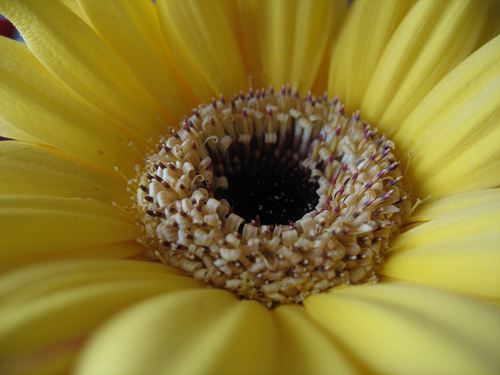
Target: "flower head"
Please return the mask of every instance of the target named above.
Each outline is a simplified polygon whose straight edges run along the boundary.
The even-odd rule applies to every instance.
[[[393,143],[377,133],[356,113],[349,119],[344,116],[344,106],[335,98],[331,103],[325,95],[318,100],[310,94],[304,100],[284,85],[281,92],[275,94],[273,89],[236,95],[229,104],[223,99],[199,107],[172,134],[157,145],[158,151],[147,158],[147,162],[136,181],[138,213],[145,229],[144,242],[159,259],[185,271],[208,284],[228,289],[245,298],[258,300],[270,306],[280,303],[300,303],[309,294],[321,292],[339,284],[358,283],[374,280],[376,268],[411,204],[403,183],[403,174],[393,154]]]
[[[492,1],[445,1],[357,0],[352,3],[328,0],[184,1],[0,0],[0,10],[19,30],[27,44],[0,38],[0,135],[12,139],[0,142],[0,373],[168,374],[495,373],[500,368],[499,269],[499,72],[500,60],[499,5]]]

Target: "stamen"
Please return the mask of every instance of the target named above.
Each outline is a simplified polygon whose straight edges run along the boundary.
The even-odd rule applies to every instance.
[[[114,166],[113,169],[116,172],[123,178],[125,182],[129,183],[130,179],[120,170],[118,166]]]
[[[154,249],[152,256],[184,271],[210,285],[231,290],[240,297],[257,300],[271,307],[281,303],[300,303],[307,295],[320,292],[338,285],[373,281],[389,242],[397,231],[401,218],[412,206],[400,166],[393,153],[393,144],[362,120],[359,111],[348,117],[344,116],[345,109],[336,96],[330,103],[326,94],[317,99],[311,92],[304,99],[287,84],[277,94],[272,86],[267,90],[252,90],[247,94],[241,92],[228,102],[222,97],[195,109],[181,124],[180,129],[161,141],[157,153],[147,158],[145,166],[137,180],[137,209],[145,230],[144,242]]]
[[[128,141],[128,145],[137,155],[141,158],[145,155],[139,151],[132,140],[130,140]]]

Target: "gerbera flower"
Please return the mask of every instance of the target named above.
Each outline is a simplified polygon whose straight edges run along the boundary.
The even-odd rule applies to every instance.
[[[0,10],[20,31],[27,44],[0,38],[0,135],[13,140],[0,142],[0,303],[0,373],[5,374],[167,374],[497,373],[500,369],[500,254],[499,250],[500,116],[500,6],[494,1],[355,1],[350,8],[344,1],[184,1],[0,0]]]

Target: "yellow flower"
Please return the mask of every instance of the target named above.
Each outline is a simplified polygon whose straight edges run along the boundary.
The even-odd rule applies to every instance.
[[[120,1],[116,0],[0,0],[0,12],[15,23],[27,44],[0,38],[0,135],[13,139],[0,143],[0,373],[7,374],[275,374],[413,373],[418,374],[491,374],[500,372],[500,189],[500,22],[499,2],[475,0],[357,0],[348,8],[345,1],[319,0],[197,0]],[[194,107],[222,94],[229,98],[236,93],[273,84],[277,88],[288,82],[303,95],[311,92],[338,95],[349,115],[360,108],[362,117],[393,139],[406,183],[419,200],[379,264],[378,281],[335,288],[308,296],[299,304],[282,304],[273,310],[254,300],[236,298],[229,290],[212,288],[177,269],[146,257],[146,248],[135,240],[145,236],[129,203],[136,190],[136,165],[144,166],[153,144]],[[389,210],[405,211],[403,195]],[[269,128],[265,144],[275,144],[276,132]],[[335,107],[334,118],[344,122],[343,109]],[[393,169],[382,163],[381,171],[395,178]],[[157,248],[157,257],[171,254]],[[157,240],[154,230],[146,238]]]

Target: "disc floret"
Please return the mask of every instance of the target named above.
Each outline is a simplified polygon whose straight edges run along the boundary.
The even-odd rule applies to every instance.
[[[241,93],[228,102],[223,98],[198,107],[175,131],[158,143],[158,153],[149,156],[138,180],[137,205],[145,231],[144,242],[153,249],[156,258],[182,270],[212,286],[228,289],[244,298],[255,299],[270,306],[281,303],[300,303],[307,295],[323,291],[336,285],[375,281],[377,265],[381,263],[390,239],[394,236],[411,204],[404,186],[400,165],[393,153],[394,144],[361,119],[359,111],[347,118],[342,105],[336,98],[329,102],[326,95],[318,99],[309,94],[305,99],[285,86],[280,92],[260,90]]]

